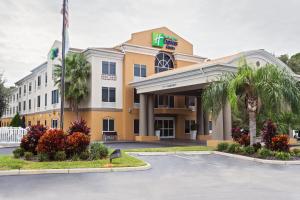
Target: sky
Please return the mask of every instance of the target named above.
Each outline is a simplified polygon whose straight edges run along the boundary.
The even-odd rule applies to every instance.
[[[162,0],[69,0],[70,24],[69,30],[70,46],[78,48],[97,47],[112,47],[129,39],[131,33],[164,26],[186,39],[194,45],[194,54],[210,58],[216,58],[247,50],[264,49],[277,55],[286,54],[291,55],[300,51],[300,0]],[[7,86],[11,86],[18,80],[28,74],[32,69],[45,61],[51,46],[55,40],[61,40],[62,16],[60,12],[62,5],[62,0],[0,0],[0,73],[4,73]]]

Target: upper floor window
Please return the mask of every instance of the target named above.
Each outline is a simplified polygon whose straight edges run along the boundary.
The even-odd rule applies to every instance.
[[[196,104],[196,98],[191,96],[186,96],[185,99],[185,103],[186,107],[195,106]]]
[[[47,86],[48,79],[47,75],[47,71],[45,74],[45,86]]]
[[[19,88],[19,97],[21,97],[21,90],[22,90],[20,86]]]
[[[21,112],[21,102],[19,102],[18,109],[19,112]]]
[[[23,111],[27,110],[26,109],[26,101],[23,101]]]
[[[26,93],[26,85],[24,85],[24,97]]]
[[[41,86],[41,76],[38,76],[38,84],[37,82],[38,87]]]
[[[31,110],[31,99],[29,99],[29,103],[28,104],[29,110]]]
[[[52,93],[52,104],[57,104],[59,101],[59,95],[58,90],[53,90]]]
[[[102,87],[102,101],[105,102],[114,102],[117,100],[115,99],[116,93],[115,88],[111,87]]]
[[[39,109],[41,101],[41,97],[39,96],[37,96],[37,106]]]
[[[111,75],[115,76],[116,74],[116,64],[117,63],[113,62],[102,61],[102,74],[105,75]]]
[[[162,52],[158,54],[157,55],[155,59],[155,73],[157,73],[169,70],[174,68],[174,65],[172,56],[166,53]]]
[[[47,106],[47,93],[45,93],[45,104],[43,105]]]
[[[134,76],[137,77],[146,77],[146,65],[134,64]]]
[[[29,88],[28,89],[30,93],[32,90],[32,82],[29,83]]]
[[[51,128],[58,128],[58,120],[56,119],[52,119],[51,122]]]
[[[136,104],[140,103],[140,96],[141,95],[137,94],[137,91],[135,87],[134,89],[134,103],[138,103]]]

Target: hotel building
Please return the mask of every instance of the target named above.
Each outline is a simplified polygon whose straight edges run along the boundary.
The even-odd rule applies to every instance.
[[[209,113],[205,113],[201,103],[201,94],[207,85],[225,72],[236,72],[238,62],[242,56],[255,68],[270,63],[291,71],[283,62],[264,50],[257,50],[237,53],[237,54],[213,60],[200,56],[194,55],[192,44],[167,28],[162,27],[155,29],[134,33],[128,41],[112,48],[101,48],[71,49],[71,52],[83,53],[91,64],[91,73],[89,81],[89,94],[79,106],[79,116],[87,121],[88,126],[91,127],[91,140],[102,140],[103,135],[111,133],[116,134],[118,140],[143,141],[151,141],[160,139],[155,134],[155,130],[159,130],[160,138],[190,139],[191,127],[197,122],[197,140],[231,140],[231,128],[232,124],[231,111],[229,104],[224,106],[219,115],[215,118],[210,117]],[[18,112],[24,118],[26,126],[36,124],[41,124],[54,128],[59,127],[60,98],[59,91],[53,80],[53,70],[55,65],[59,63],[59,56],[53,59],[53,51],[61,52],[61,42],[55,41],[48,54],[46,61],[32,70],[29,75],[16,82],[9,98],[9,105],[4,115],[1,119],[1,126],[8,126],[13,116]],[[66,102],[64,122],[66,130],[72,120],[76,120],[76,113],[71,112]]]

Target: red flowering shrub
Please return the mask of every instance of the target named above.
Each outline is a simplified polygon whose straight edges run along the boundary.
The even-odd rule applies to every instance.
[[[266,122],[265,120],[263,127],[261,131],[262,139],[262,140],[265,144],[265,147],[269,149],[271,149],[272,145],[272,138],[276,135],[277,131],[277,129],[276,124],[271,121],[272,120],[267,120]]]
[[[249,132],[247,130],[239,128],[240,127],[235,127],[237,128],[232,128],[232,136],[233,140],[237,142],[241,145],[245,146],[249,146],[250,144],[250,139]]]
[[[89,135],[90,131],[90,128],[86,125],[86,121],[82,119],[81,120],[77,120],[71,123],[71,127],[70,125],[68,132],[70,134],[76,133],[74,132],[79,132],[83,133],[87,135]]]
[[[37,152],[39,153],[43,153],[48,155],[49,159],[53,159],[55,155],[56,152],[60,151],[64,151],[65,149],[66,136],[63,131],[64,130],[55,129],[51,129],[42,135],[42,136],[39,140],[37,147]]]
[[[90,137],[89,136],[84,134],[80,132],[75,132],[71,135],[68,135],[66,141],[66,151],[68,155],[68,156],[77,154],[78,155],[86,150],[89,145],[90,141]]]
[[[289,147],[288,143],[289,137],[286,135],[278,135],[272,138],[271,149],[274,151],[282,151],[287,152],[289,151]]]
[[[21,141],[21,142],[20,146],[27,152],[31,152],[35,154],[36,154],[36,148],[38,144],[38,142],[40,138],[46,131],[47,130],[46,127],[45,127],[41,125],[33,125],[35,126],[30,126],[26,135],[24,135]]]

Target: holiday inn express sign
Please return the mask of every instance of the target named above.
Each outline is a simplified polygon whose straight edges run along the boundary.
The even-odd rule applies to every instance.
[[[165,44],[167,49],[174,50],[175,48],[178,44],[177,39],[175,37],[166,35],[162,33],[152,32],[152,46],[154,47],[158,47],[162,48]]]

